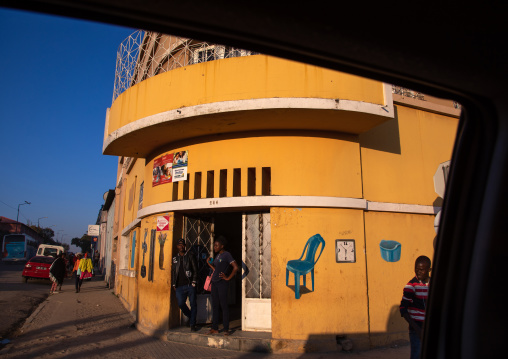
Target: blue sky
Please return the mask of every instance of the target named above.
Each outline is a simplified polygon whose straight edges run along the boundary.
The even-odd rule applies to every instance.
[[[115,186],[117,157],[102,155],[102,148],[106,109],[111,105],[115,72],[116,52],[121,42],[136,29],[131,29],[90,22],[0,8],[0,43],[2,47],[0,59],[0,149],[3,161],[0,172],[0,215],[16,220],[18,204],[28,201],[32,204],[20,206],[19,220],[24,223],[40,221],[41,227],[51,226],[60,239],[67,243],[74,237],[81,237],[87,230],[87,225],[95,223],[105,192]]]

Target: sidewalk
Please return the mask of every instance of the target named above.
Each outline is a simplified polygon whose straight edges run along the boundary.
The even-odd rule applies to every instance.
[[[92,282],[84,282],[80,293],[75,293],[73,284],[69,279],[65,282],[61,293],[52,295],[38,307],[25,323],[22,329],[22,333],[0,352],[3,358],[32,358],[36,357],[47,358],[170,358],[180,359],[205,358],[241,358],[250,359],[272,357],[283,359],[290,358],[330,358],[334,357],[362,359],[405,359],[409,357],[409,347],[381,349],[358,353],[335,352],[324,354],[274,354],[241,352],[166,341],[147,336],[134,329],[132,318],[126,311],[112,291],[106,288],[104,282],[94,278]]]

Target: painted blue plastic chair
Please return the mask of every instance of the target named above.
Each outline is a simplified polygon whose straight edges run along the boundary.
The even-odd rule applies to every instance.
[[[289,260],[286,267],[286,287],[288,284],[289,272],[291,271],[295,276],[295,298],[300,299],[300,276],[304,275],[303,281],[303,285],[306,286],[306,274],[311,273],[312,287],[312,291],[314,291],[314,267],[321,255],[325,246],[325,242],[319,233],[309,238],[302,253],[302,256],[297,260]],[[322,244],[321,251],[317,259],[315,260],[315,256],[320,244]],[[307,253],[305,258],[303,261],[302,259],[307,249]]]

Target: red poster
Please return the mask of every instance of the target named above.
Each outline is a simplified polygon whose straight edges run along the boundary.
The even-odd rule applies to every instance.
[[[161,165],[162,157],[160,157],[155,159],[154,158],[153,173],[152,186],[156,186],[160,184],[161,176],[161,171],[160,169]]]
[[[173,157],[173,153],[167,154],[162,156],[155,159],[154,160],[153,175],[152,186],[155,186],[166,183],[172,183],[172,173]]]
[[[160,184],[169,183],[173,182],[172,181],[172,173],[173,157],[173,153],[169,154],[166,154],[161,157],[161,179]]]

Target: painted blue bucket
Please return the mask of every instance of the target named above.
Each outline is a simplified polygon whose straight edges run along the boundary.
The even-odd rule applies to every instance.
[[[380,245],[380,247],[381,255],[384,260],[388,262],[396,262],[400,260],[401,252],[401,245],[399,242],[390,240],[381,240]]]

